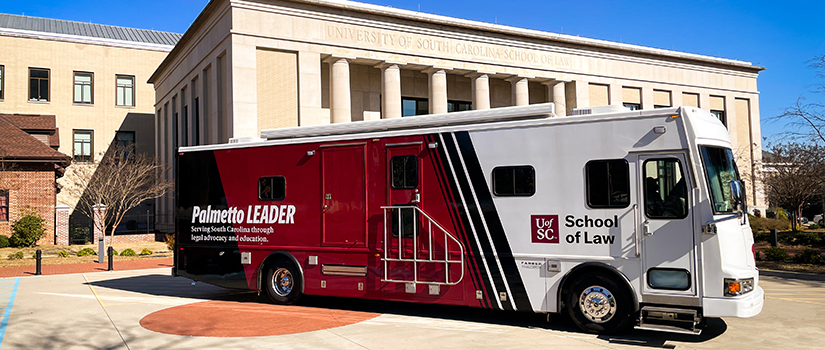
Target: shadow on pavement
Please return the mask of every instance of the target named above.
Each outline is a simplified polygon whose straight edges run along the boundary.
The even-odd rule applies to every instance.
[[[419,304],[400,302],[304,295],[299,301],[299,305],[308,307],[367,312],[442,319],[538,329],[567,332],[582,333],[565,314],[551,314],[552,321],[547,323],[548,317],[544,314],[526,313],[474,308],[462,306]],[[192,285],[191,280],[180,277],[174,278],[167,275],[154,274],[91,282],[94,286],[159,296],[163,296],[256,303],[270,303],[265,293],[259,296],[256,292],[231,290],[202,283]],[[727,324],[720,318],[708,318],[706,327],[699,336],[640,330],[632,330],[622,335],[614,336],[603,335],[596,338],[611,344],[633,345],[662,348],[675,348],[667,341],[676,341],[690,343],[704,342],[722,335],[727,329]]]

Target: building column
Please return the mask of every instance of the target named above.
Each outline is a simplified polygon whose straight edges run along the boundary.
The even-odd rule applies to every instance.
[[[69,245],[70,243],[69,221],[70,211],[70,207],[66,205],[59,205],[55,207],[55,230],[54,228],[55,236],[55,244],[60,245]]]
[[[490,109],[490,95],[489,78],[487,74],[479,73],[475,73],[467,76],[472,79],[472,106],[474,110],[479,110]]]
[[[554,103],[554,113],[558,116],[566,116],[566,104],[565,85],[565,81],[554,80],[544,84],[549,85],[547,90],[548,94],[547,100]]]
[[[623,102],[622,85],[620,84],[614,83],[609,85],[609,104],[614,105],[623,106]]]
[[[330,66],[330,89],[331,123],[336,123],[351,122],[351,111],[350,70],[347,58],[342,58],[334,57],[329,60]]]
[[[446,71],[443,69],[437,68],[433,68],[426,71],[429,77],[429,112],[432,114],[440,114],[448,112]]]
[[[384,119],[397,118],[402,117],[401,79],[399,64],[390,63],[386,63],[378,66],[382,71],[382,105],[381,118]]]
[[[529,105],[529,89],[528,78],[524,77],[514,77],[507,80],[511,83],[512,91],[512,101],[515,106],[522,106]]]

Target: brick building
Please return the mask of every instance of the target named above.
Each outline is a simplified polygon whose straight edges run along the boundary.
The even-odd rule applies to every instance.
[[[21,217],[21,210],[28,208],[36,210],[46,221],[46,234],[38,243],[54,243],[56,239],[55,234],[55,204],[58,191],[56,179],[62,176],[71,159],[69,156],[57,151],[60,145],[58,130],[55,125],[55,115],[42,115],[0,114],[0,235],[10,236],[12,224]]]

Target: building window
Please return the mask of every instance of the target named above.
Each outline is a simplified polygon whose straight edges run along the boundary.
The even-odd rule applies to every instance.
[[[429,102],[427,98],[422,98],[402,97],[402,116],[404,117],[429,114]]]
[[[9,190],[0,190],[0,222],[9,221]]]
[[[391,184],[393,189],[413,189],[418,187],[418,170],[417,157],[414,155],[408,155],[406,156],[400,156],[392,157],[391,162]]]
[[[636,103],[623,103],[623,106],[630,109],[631,111],[640,110],[642,109],[640,104]]]
[[[120,154],[121,158],[131,158],[133,154],[135,145],[135,131],[117,131],[115,137],[115,143],[119,151],[124,154]]]
[[[4,77],[5,79],[4,73],[5,73],[3,65],[0,65],[0,100],[4,99]]]
[[[496,196],[532,196],[535,192],[535,169],[531,166],[507,166],[505,167],[497,167],[493,169],[493,191]]]
[[[722,122],[722,124],[726,126],[727,128],[727,122],[726,118],[725,111],[721,110],[710,110],[711,114],[712,114]]]
[[[29,100],[32,101],[37,101],[48,102],[50,89],[49,83],[50,75],[50,69],[29,68],[30,87]]]
[[[93,130],[74,130],[74,142],[73,157],[74,161],[79,162],[91,162],[93,159]]]
[[[472,104],[471,102],[463,101],[448,101],[448,112],[466,111],[471,110],[472,110]]]
[[[116,78],[116,106],[135,106],[134,99],[134,76],[125,76],[117,75]]]
[[[627,161],[623,159],[616,159],[614,160],[599,160],[591,161],[586,164],[586,182],[587,202],[589,207],[594,208],[624,208],[628,206],[630,202],[630,194],[629,167]]]
[[[74,72],[74,103],[93,104],[93,73],[83,72]]]
[[[258,199],[264,201],[280,201],[285,199],[285,177],[281,176],[274,176],[272,177],[261,177],[258,181]]]

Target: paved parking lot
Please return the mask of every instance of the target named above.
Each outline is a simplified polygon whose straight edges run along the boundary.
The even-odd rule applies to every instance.
[[[1,340],[0,349],[200,349],[213,348],[236,349],[264,348],[303,349],[419,349],[423,347],[443,349],[590,349],[655,347],[673,349],[764,349],[813,348],[825,337],[825,282],[763,275],[762,284],[767,296],[765,307],[759,316],[749,319],[711,319],[701,337],[644,331],[634,331],[619,337],[598,336],[580,333],[564,319],[547,323],[542,315],[511,313],[477,309],[317,297],[306,298],[299,309],[253,304],[266,300],[253,293],[239,293],[199,283],[193,286],[188,279],[169,277],[169,268],[13,278],[0,279],[0,305],[14,296],[12,308],[0,309],[9,313]],[[220,305],[219,313],[247,320],[241,327],[256,328],[277,327],[295,316],[316,318],[320,315],[347,325],[290,334],[244,337],[215,337],[175,335],[175,327],[186,327],[188,322],[199,322],[198,329],[209,328],[211,322],[221,322],[208,307]],[[173,318],[179,323],[167,325],[169,332],[148,330],[140,324],[156,312],[183,305],[201,308],[204,318]]]

